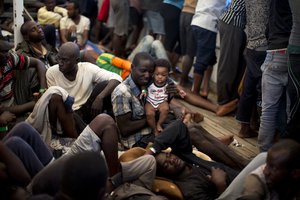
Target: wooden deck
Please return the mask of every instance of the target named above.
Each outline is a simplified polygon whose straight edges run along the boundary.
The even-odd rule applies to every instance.
[[[193,111],[197,111],[204,115],[204,121],[199,123],[207,130],[207,131],[216,137],[218,137],[226,135],[234,135],[234,139],[236,139],[240,145],[236,146],[232,144],[229,146],[232,148],[239,154],[245,158],[250,159],[254,158],[258,153],[257,138],[255,138],[243,139],[238,137],[237,134],[240,128],[239,124],[235,119],[234,113],[230,115],[223,117],[219,117],[215,115],[215,113],[194,106],[182,101],[185,105],[193,110]],[[214,94],[210,94],[208,98],[214,102],[216,101],[216,97]]]

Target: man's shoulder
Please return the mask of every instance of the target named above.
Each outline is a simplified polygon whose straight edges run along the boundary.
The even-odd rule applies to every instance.
[[[84,16],[85,15],[80,15],[81,19],[79,20],[83,20],[85,22],[90,22],[90,19]]]
[[[119,84],[114,90],[112,94],[112,99],[113,97],[122,96],[120,95],[125,96],[131,96],[130,88],[123,82]]]
[[[59,71],[59,67],[57,63],[56,65],[52,66],[49,68],[48,69],[46,73],[48,75],[49,74],[53,74],[62,73]]]

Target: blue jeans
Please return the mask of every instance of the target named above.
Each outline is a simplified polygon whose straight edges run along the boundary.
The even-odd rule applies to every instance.
[[[21,122],[14,126],[8,134],[8,135],[3,138],[3,141],[6,146],[21,160],[31,177],[33,177],[45,166],[53,159],[52,153],[50,150],[42,140],[39,133],[35,130],[32,126],[25,122]]]
[[[286,126],[287,115],[286,110],[286,89],[288,81],[287,55],[287,53],[275,52],[268,52],[264,63],[261,67],[262,73],[262,112],[259,132],[258,139],[258,144],[261,151],[267,151],[272,146],[275,134],[276,128],[283,129],[279,131],[283,133]]]
[[[295,46],[289,45],[288,49],[289,49],[288,71],[288,75],[289,79],[288,84],[288,89],[287,89],[290,102],[290,103],[289,112],[290,110],[289,117],[287,127],[287,136],[300,142],[300,110],[300,56],[300,46]]]
[[[250,123],[251,116],[253,107],[256,104],[259,108],[261,105],[261,77],[262,73],[260,68],[263,63],[265,59],[266,53],[265,51],[257,51],[249,49],[246,49],[246,59],[247,63],[244,80],[243,86],[243,90],[241,95],[238,107],[236,118],[239,122],[246,123]]]
[[[165,59],[169,61],[166,51],[162,43],[158,40],[154,40],[154,39],[152,36],[148,35],[146,35],[139,43],[129,56],[128,59],[129,60],[132,62],[136,54],[140,52],[146,52],[148,53],[155,58],[160,59]]]

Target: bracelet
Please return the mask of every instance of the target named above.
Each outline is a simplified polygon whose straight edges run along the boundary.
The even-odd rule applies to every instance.
[[[47,90],[44,88],[43,88],[39,89],[40,94],[41,93],[43,93]]]
[[[156,150],[152,147],[148,148],[154,153],[152,154],[156,154]]]
[[[147,91],[148,90],[144,89],[143,88],[142,93],[147,93]]]
[[[4,132],[8,131],[8,126],[2,126],[4,127],[0,127],[0,132]]]

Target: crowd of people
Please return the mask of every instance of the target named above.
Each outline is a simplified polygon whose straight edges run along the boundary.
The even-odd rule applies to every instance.
[[[231,200],[282,199],[300,199],[300,147],[299,124],[300,110],[299,103],[300,73],[298,69],[300,50],[300,3],[296,0],[210,0],[71,0],[44,0],[34,3],[38,7],[36,20],[26,18],[20,29],[23,40],[14,48],[8,38],[3,36],[1,26],[0,44],[0,199],[47,199],[66,200],[135,199],[139,200],[158,199],[184,199],[188,200],[217,199]],[[245,159],[228,146],[232,141],[232,137],[216,138],[201,126],[203,116],[185,106],[182,101],[208,110],[220,117],[236,111],[236,118],[241,126],[237,136],[243,138],[258,137],[259,154],[252,160]],[[208,99],[210,78],[214,66],[217,62],[216,47],[218,32],[220,36],[220,54],[217,73],[217,104]],[[0,13],[5,9],[4,1],[0,1]]]

